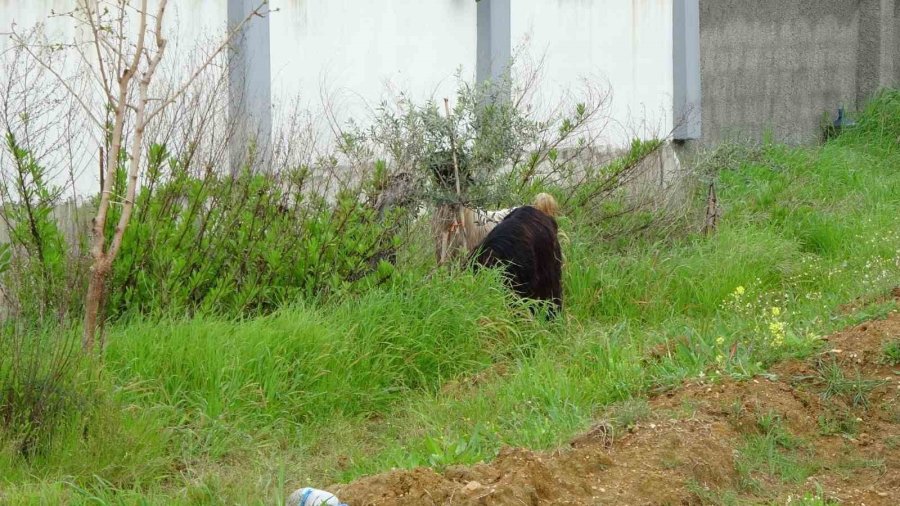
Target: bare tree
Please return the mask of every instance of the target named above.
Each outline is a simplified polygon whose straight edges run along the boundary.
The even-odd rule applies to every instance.
[[[71,88],[53,66],[32,49],[25,37],[14,31],[13,39],[58,78],[84,110],[94,126],[102,130],[107,143],[101,173],[101,190],[98,207],[91,226],[90,254],[92,262],[86,294],[82,347],[89,354],[94,348],[103,307],[104,294],[108,279],[132,215],[141,170],[145,135],[148,125],[183,95],[200,75],[228,45],[233,35],[239,32],[250,19],[261,15],[269,0],[265,0],[242,21],[232,28],[222,42],[193,71],[186,80],[176,85],[168,86],[161,97],[151,96],[150,90],[160,64],[166,53],[167,41],[162,29],[169,0],[157,0],[154,12],[148,6],[148,0],[79,0],[77,8],[69,15],[88,33],[88,44],[71,44],[91,70],[89,74],[103,92],[102,106],[98,107]],[[113,188],[123,153],[127,155],[125,192],[120,202],[113,202]],[[111,237],[107,240],[107,222],[113,203],[122,207]]]

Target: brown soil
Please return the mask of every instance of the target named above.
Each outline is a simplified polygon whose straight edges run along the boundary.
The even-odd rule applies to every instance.
[[[493,462],[467,467],[450,467],[440,474],[428,468],[393,471],[330,488],[350,506],[389,505],[466,505],[717,504],[730,497],[742,503],[773,502],[783,504],[808,492],[822,490],[828,498],[846,504],[885,505],[900,503],[900,369],[883,364],[883,344],[900,338],[900,315],[895,310],[886,319],[868,322],[828,337],[823,353],[803,361],[789,361],[772,368],[771,375],[740,382],[692,383],[649,400],[651,416],[627,429],[616,430],[610,423],[601,423],[563,448],[552,452],[536,452],[523,449],[503,449]],[[760,470],[738,472],[742,449],[750,438],[764,432],[758,420],[768,414],[779,415],[784,432],[800,443],[777,450],[811,467],[810,476],[799,484]],[[836,372],[838,367],[846,380],[862,380],[863,395],[855,398],[851,388],[829,393],[824,371]]]
[[[896,300],[900,300],[900,286],[897,286],[883,293],[876,293],[860,297],[849,303],[839,307],[840,312],[844,314],[851,314],[864,308],[871,305],[887,303]]]

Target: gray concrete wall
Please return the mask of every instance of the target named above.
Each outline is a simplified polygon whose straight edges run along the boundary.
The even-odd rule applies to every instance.
[[[894,7],[894,64],[894,84],[900,84],[900,0],[896,0]]]
[[[860,108],[864,106],[867,99],[881,88],[891,85],[894,81],[894,9],[894,0],[859,0],[859,38],[857,68],[857,77],[858,81],[856,107]]]
[[[842,103],[853,109],[856,101],[859,12],[858,0],[701,0],[701,73],[703,85],[702,116],[704,143],[716,143],[727,140],[759,139],[769,130],[777,139],[792,142],[811,142],[816,139],[823,111],[833,111]]]
[[[700,9],[703,142],[712,144],[727,140],[759,139],[769,131],[776,140],[798,143],[814,142],[818,139],[823,112],[833,116],[838,106],[844,105],[848,111],[857,110],[880,87],[900,83],[898,21],[900,17],[900,0],[702,0]]]

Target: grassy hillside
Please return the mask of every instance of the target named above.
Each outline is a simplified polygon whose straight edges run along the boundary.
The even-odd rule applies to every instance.
[[[26,462],[0,448],[0,502],[98,504],[271,504],[301,485],[323,486],[395,467],[442,466],[490,459],[505,445],[548,449],[586,429],[598,413],[620,400],[624,419],[648,408],[639,398],[697,375],[748,377],[787,357],[804,357],[821,346],[817,337],[849,322],[887,311],[894,303],[875,300],[900,280],[900,92],[884,94],[862,117],[858,128],[819,148],[796,148],[770,144],[752,148],[728,146],[698,160],[705,177],[715,177],[724,214],[717,233],[704,238],[685,226],[624,241],[603,241],[603,229],[582,225],[577,210],[560,222],[565,235],[566,317],[555,323],[534,322],[526,309],[513,304],[495,275],[405,273],[359,297],[315,306],[299,304],[248,322],[203,318],[124,322],[109,330],[109,349],[101,369],[85,369],[80,380],[99,392],[97,398],[80,399],[51,448]],[[839,307],[860,297],[866,297],[849,312]]]

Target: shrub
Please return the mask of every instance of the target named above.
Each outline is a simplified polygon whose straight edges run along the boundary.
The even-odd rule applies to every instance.
[[[506,76],[499,83],[476,85],[464,81],[459,76],[455,104],[448,116],[445,106],[432,99],[418,104],[403,94],[395,102],[383,102],[378,108],[371,126],[364,128],[352,122],[343,138],[343,150],[384,156],[395,170],[415,174],[420,181],[430,181],[423,197],[436,204],[458,203],[477,208],[498,208],[521,204],[548,185],[558,185],[583,169],[595,147],[594,141],[601,130],[607,96],[588,87],[581,103],[567,104],[546,117],[540,117],[525,103],[531,81],[526,79],[523,87]],[[460,173],[461,195],[457,196],[453,174],[455,160]],[[496,96],[497,87],[511,90],[511,97],[504,99]]]
[[[373,209],[362,202],[361,189],[341,188],[332,200],[303,192],[311,170],[305,168],[268,175],[245,172],[234,177],[193,176],[162,146],[152,146],[150,180],[137,198],[134,218],[129,228],[111,281],[109,307],[111,316],[159,312],[168,309],[213,312],[234,315],[272,310],[286,300],[313,299],[344,292],[368,280],[367,273],[379,277],[376,259],[399,241],[398,216],[390,213],[377,220]]]
[[[0,210],[8,241],[0,244],[0,285],[3,289],[0,309],[4,309],[22,318],[38,320],[55,319],[66,314],[73,305],[77,306],[81,293],[78,287],[81,282],[77,266],[78,262],[58,225],[54,212],[61,204],[62,189],[48,183],[48,170],[38,162],[32,152],[22,147],[10,130],[5,137],[5,150],[11,162],[11,170],[0,177],[0,201],[5,203]]]

